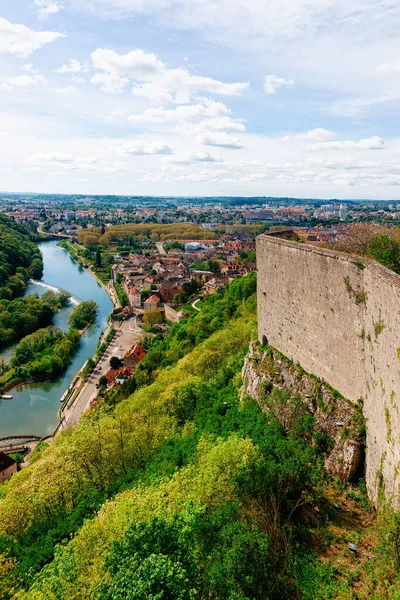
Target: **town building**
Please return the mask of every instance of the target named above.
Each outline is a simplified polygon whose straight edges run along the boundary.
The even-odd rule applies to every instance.
[[[146,311],[153,310],[157,310],[160,304],[160,299],[158,295],[152,294],[144,303],[144,310]]]
[[[136,367],[139,362],[144,359],[146,355],[146,351],[141,344],[137,343],[126,353],[124,359],[124,363],[125,367],[132,368]]]
[[[18,466],[16,461],[10,456],[0,451],[0,484],[11,479],[12,475],[16,473]]]

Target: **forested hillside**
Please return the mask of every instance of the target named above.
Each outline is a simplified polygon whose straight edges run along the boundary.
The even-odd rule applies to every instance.
[[[44,443],[35,452],[31,465],[0,488],[0,597],[25,599],[178,600],[210,599],[235,600],[302,598],[381,598],[395,595],[396,572],[395,527],[390,522],[374,548],[375,562],[357,562],[357,579],[349,577],[354,570],[346,554],[340,567],[335,567],[333,554],[326,560],[320,558],[324,548],[334,544],[344,530],[361,540],[349,515],[355,505],[365,521],[371,517],[362,486],[347,491],[339,482],[328,478],[321,468],[327,445],[310,412],[300,410],[293,430],[287,431],[272,413],[263,413],[254,401],[244,398],[240,403],[241,370],[250,339],[256,338],[255,274],[231,283],[223,292],[211,296],[200,313],[174,325],[166,339],[156,339],[132,380],[107,396],[72,430],[65,431],[48,448]],[[341,519],[342,512],[332,506],[335,500],[346,505],[347,522]]]
[[[0,299],[12,299],[19,295],[24,291],[26,284],[30,278],[40,279],[42,275],[43,266],[41,254],[38,248],[33,242],[30,237],[29,231],[23,226],[16,223],[11,219],[4,215],[0,215]]]

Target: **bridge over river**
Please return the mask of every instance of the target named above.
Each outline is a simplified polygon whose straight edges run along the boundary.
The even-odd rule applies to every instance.
[[[0,438],[0,451],[6,454],[15,453],[30,453],[36,446],[40,441],[47,438],[43,438],[39,436],[33,435],[29,435],[25,434],[23,435],[13,435],[5,437]]]

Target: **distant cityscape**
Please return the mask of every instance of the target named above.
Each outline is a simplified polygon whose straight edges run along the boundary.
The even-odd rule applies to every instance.
[[[259,225],[258,233],[271,226],[288,225],[310,237],[309,241],[325,241],[345,229],[346,224],[372,221],[393,226],[400,224],[400,201],[340,200],[325,201],[316,199],[216,197],[180,198],[163,197],[83,196],[55,195],[0,194],[0,211],[27,226],[32,231],[39,230],[49,233],[76,236],[80,230],[123,224],[180,223],[190,222],[213,232],[219,231],[237,238],[237,233],[229,226],[248,225]]]

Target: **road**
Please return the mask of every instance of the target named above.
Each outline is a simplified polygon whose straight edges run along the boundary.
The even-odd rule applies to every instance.
[[[191,305],[195,310],[200,312],[201,310],[201,309],[197,307],[197,303],[202,299],[200,298],[199,298],[195,300]]]
[[[70,408],[66,407],[63,413],[60,429],[64,429],[74,425],[79,422],[81,415],[89,408],[91,403],[96,397],[98,393],[96,386],[100,377],[106,373],[110,368],[110,357],[115,356],[122,357],[143,334],[143,331],[139,328],[135,317],[123,322],[117,329],[115,336],[97,365],[95,370],[84,384],[78,395]]]
[[[156,244],[155,244],[160,255],[166,256],[167,254],[163,247],[163,243],[161,242],[156,242]]]
[[[99,279],[93,270],[92,267],[89,267],[88,270],[93,277],[94,277],[101,287],[106,291],[114,305],[115,308],[122,308],[122,306],[120,302],[112,281],[112,280],[106,285]],[[114,271],[111,272],[114,273]]]
[[[43,228],[44,223],[43,222],[39,222],[38,227],[38,233],[44,236],[57,237],[61,239],[65,239],[69,240],[73,239],[74,236],[66,234],[55,233],[49,232],[44,231]]]

